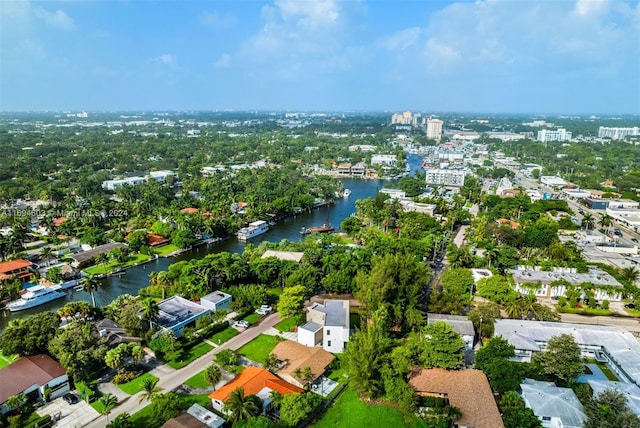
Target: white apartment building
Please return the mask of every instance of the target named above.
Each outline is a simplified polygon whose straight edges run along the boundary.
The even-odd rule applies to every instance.
[[[427,138],[433,139],[437,141],[441,140],[442,133],[443,121],[438,119],[429,118],[427,121]]]
[[[342,353],[346,347],[350,335],[349,312],[349,301],[345,300],[325,300],[324,304],[314,303],[307,309],[307,323],[298,327],[298,342],[306,346],[312,347],[320,345],[328,352],[335,353]]]
[[[640,135],[640,127],[632,127],[628,128],[616,127],[599,127],[598,138],[610,138],[614,140],[623,140],[627,136],[635,136]]]
[[[461,169],[430,168],[425,170],[426,178],[426,184],[432,186],[436,186],[440,185],[447,186],[460,187],[464,185],[465,177],[466,179],[467,170]]]
[[[397,163],[397,159],[396,155],[388,154],[375,154],[377,155],[372,155],[371,160],[371,165],[380,165],[391,166],[396,164]]]
[[[572,137],[572,133],[567,131],[563,128],[559,128],[556,130],[551,130],[545,129],[537,132],[537,140],[542,142],[563,141],[570,141]]]

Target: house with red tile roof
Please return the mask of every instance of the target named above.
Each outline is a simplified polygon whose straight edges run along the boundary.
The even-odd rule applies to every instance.
[[[409,383],[416,391],[419,396],[433,396],[448,399],[450,405],[458,408],[461,412],[461,417],[455,421],[457,426],[479,428],[504,428],[503,422],[487,378],[482,371],[473,369],[461,370],[447,370],[440,368],[424,369],[410,376]]]
[[[15,276],[23,282],[27,281],[31,275],[31,269],[32,263],[24,259],[18,259],[14,260],[0,263],[0,281],[4,280],[9,279]]]
[[[272,391],[276,391],[283,395],[293,393],[302,393],[303,389],[293,385],[279,378],[267,370],[259,367],[250,366],[245,369],[231,381],[209,395],[212,401],[213,408],[218,411],[227,414],[224,408],[224,404],[232,392],[239,388],[243,388],[245,396],[252,395],[256,395],[263,400],[263,414],[269,410],[270,406],[270,400],[269,396]]]
[[[22,393],[30,400],[39,400],[43,399],[45,389],[51,388],[51,400],[63,395],[70,391],[69,380],[65,369],[56,361],[47,355],[41,354],[23,357],[0,370],[0,408],[3,414],[12,409],[7,408],[4,404],[10,397]]]

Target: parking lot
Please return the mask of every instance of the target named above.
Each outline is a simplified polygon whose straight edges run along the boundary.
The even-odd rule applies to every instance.
[[[81,400],[74,404],[69,404],[60,397],[37,409],[38,414],[43,415],[47,414],[51,415],[53,420],[60,419],[52,426],[63,428],[79,428],[84,426],[101,415],[87,403]]]

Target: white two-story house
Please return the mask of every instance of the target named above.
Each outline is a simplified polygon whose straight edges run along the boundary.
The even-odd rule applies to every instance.
[[[307,322],[298,328],[298,342],[306,346],[322,346],[324,350],[333,353],[339,353],[343,352],[349,339],[350,333],[349,308],[349,302],[345,300],[325,300],[324,304],[314,303],[307,308]]]

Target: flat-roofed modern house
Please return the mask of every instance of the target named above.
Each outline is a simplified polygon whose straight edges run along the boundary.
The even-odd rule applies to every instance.
[[[24,259],[17,259],[9,261],[0,263],[0,281],[8,279],[15,277],[24,282],[28,281],[32,273],[31,269],[32,263]]]
[[[209,314],[211,310],[199,304],[178,296],[174,296],[163,301],[158,304],[159,314],[157,324],[161,329],[173,332],[179,338],[182,334],[182,329],[187,326],[194,324],[197,319]]]
[[[300,393],[304,390],[277,377],[267,370],[259,367],[249,366],[233,379],[231,381],[209,395],[212,401],[212,405],[215,410],[224,414],[228,414],[224,407],[224,405],[231,393],[238,388],[243,388],[245,396],[250,395],[256,395],[263,400],[263,406],[262,413],[266,414],[269,410],[271,406],[270,395],[271,391],[276,391],[283,395],[291,393]]]
[[[464,341],[465,347],[468,350],[474,349],[473,348],[475,337],[475,330],[472,322],[465,316],[429,313],[428,316],[428,324],[432,324],[438,322],[444,322],[450,326],[452,330],[461,335]]]
[[[295,341],[286,340],[278,343],[271,353],[276,357],[280,363],[278,367],[277,373],[281,378],[294,385],[301,387],[313,382],[325,373],[329,365],[336,357],[330,353],[319,347],[308,347]],[[305,379],[295,376],[298,371],[304,371],[307,366],[311,371],[311,376]]]
[[[196,403],[190,406],[187,410],[178,416],[170,419],[161,426],[161,428],[222,428],[226,421],[221,417]]]
[[[622,301],[623,286],[612,276],[608,273],[598,268],[590,267],[588,273],[580,273],[576,272],[575,268],[555,268],[551,271],[542,271],[539,267],[529,268],[518,266],[518,268],[509,271],[513,278],[515,285],[515,289],[522,294],[526,295],[532,292],[537,296],[554,298],[555,297],[564,296],[566,292],[566,285],[557,281],[563,280],[573,285],[578,286],[587,283],[593,284],[594,290],[594,296],[596,300]]]
[[[618,378],[622,382],[627,382],[640,386],[640,342],[628,331],[615,327],[587,324],[575,324],[552,322],[500,319],[495,322],[495,336],[501,336],[514,346],[516,355],[513,359],[517,361],[530,362],[533,354],[545,350],[550,339],[563,334],[572,335],[581,349],[583,357],[594,359],[605,364]]]
[[[532,409],[534,413],[540,420],[544,428],[582,428],[586,420],[583,406],[572,389],[558,387],[552,382],[538,381],[526,378],[520,386],[526,407]]]
[[[232,296],[228,294],[221,291],[215,291],[200,298],[200,305],[214,312],[220,310],[224,310],[229,311],[232,300]]]
[[[311,347],[321,345],[326,352],[339,353],[343,352],[349,339],[350,333],[349,306],[349,301],[345,300],[325,300],[324,304],[316,303],[311,304],[307,309],[307,323],[298,327],[298,342],[306,346]]]
[[[53,399],[60,397],[70,391],[69,380],[65,369],[56,361],[47,355],[41,354],[23,357],[0,370],[0,408],[3,414],[11,410],[4,404],[10,397],[22,393],[26,396],[28,400],[40,400],[44,398],[45,389],[50,388],[51,392],[50,398]]]
[[[439,397],[448,400],[450,405],[459,408],[462,417],[456,420],[456,426],[460,427],[485,428],[504,428],[503,422],[487,378],[482,371],[473,369],[461,370],[447,370],[439,368],[425,369],[409,378],[409,383],[414,389],[418,395]]]

